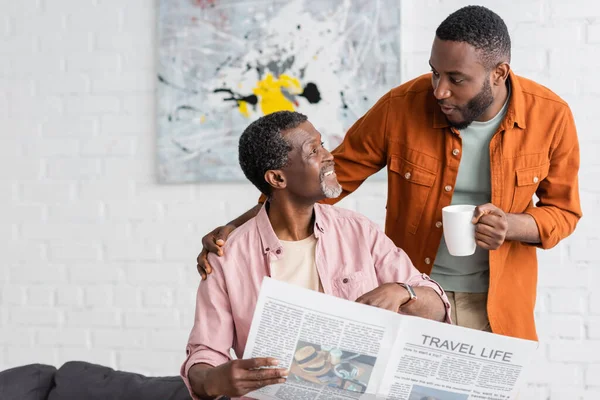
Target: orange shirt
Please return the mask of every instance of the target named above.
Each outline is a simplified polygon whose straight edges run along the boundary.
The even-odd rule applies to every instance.
[[[339,198],[324,201],[332,204],[356,190],[364,180],[385,166],[388,171],[388,192],[385,231],[398,247],[402,248],[421,272],[430,274],[442,235],[442,208],[450,204],[462,152],[460,133],[449,126],[432,93],[431,74],[426,74],[393,89],[383,97],[360,119],[348,131],[343,142],[334,151],[337,177],[344,190]],[[541,237],[540,248],[551,248],[572,232],[582,215],[578,190],[579,148],[574,120],[566,102],[546,88],[532,81],[515,75],[511,71],[510,76],[512,92],[506,116],[490,143],[491,202],[508,213],[529,213],[536,221]],[[537,272],[536,246],[507,240],[498,250],[490,251],[490,281],[488,301],[488,314],[493,333],[537,340],[533,313],[536,298]],[[532,199],[534,193],[540,199],[534,207]]]

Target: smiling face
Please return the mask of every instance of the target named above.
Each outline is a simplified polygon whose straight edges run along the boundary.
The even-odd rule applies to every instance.
[[[429,63],[432,70],[432,85],[434,95],[438,102],[450,125],[458,129],[464,129],[476,120],[487,121],[495,115],[487,115],[487,112],[494,101],[495,95],[491,83],[491,75],[481,62],[480,52],[468,43],[440,39],[436,37],[433,44]]]
[[[304,199],[308,202],[315,202],[327,198],[334,198],[340,196],[342,189],[338,182],[334,169],[334,158],[323,146],[321,135],[310,122],[306,121],[295,128],[285,131],[282,135],[292,148],[288,156],[288,163],[282,170],[285,181],[285,189],[294,197]]]

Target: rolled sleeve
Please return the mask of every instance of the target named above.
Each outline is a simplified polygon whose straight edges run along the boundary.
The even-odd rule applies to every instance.
[[[428,287],[434,290],[438,295],[442,301],[444,305],[446,314],[444,322],[451,324],[452,323],[451,319],[450,304],[446,294],[442,287],[438,283],[432,279],[425,273],[420,273],[413,276],[405,283],[415,287]]]
[[[538,207],[530,207],[525,212],[533,217],[539,232],[541,242],[533,245],[543,249],[549,249],[557,245],[563,239],[573,232],[577,223],[581,217],[581,211],[577,214],[556,207],[544,206]]]
[[[213,269],[210,279],[200,282],[197,293],[196,307],[194,324],[186,348],[186,358],[181,367],[180,374],[193,399],[199,398],[193,393],[189,379],[189,370],[193,365],[201,363],[215,367],[231,360],[229,353],[233,343],[234,326],[229,299],[220,261],[217,257],[209,256],[209,261]]]
[[[215,367],[229,361],[230,358],[216,351],[205,346],[193,346],[188,344],[186,351],[188,355],[181,368],[180,374],[191,396],[195,400],[200,400],[193,391],[189,379],[189,371],[193,365],[202,363],[203,364],[207,364]]]

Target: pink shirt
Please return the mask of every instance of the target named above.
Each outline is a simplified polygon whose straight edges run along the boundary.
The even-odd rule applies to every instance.
[[[229,351],[232,347],[239,359],[243,356],[254,311],[263,278],[270,275],[271,261],[285,256],[282,246],[272,228],[264,205],[257,216],[235,230],[226,241],[223,258],[210,254],[208,259],[214,270],[206,281],[202,281],[198,288],[195,319],[187,347],[187,358],[181,367],[181,375],[189,389],[188,371],[194,364],[201,363],[217,366],[230,360]],[[315,204],[315,219],[314,234],[317,240],[315,260],[324,293],[353,301],[384,283],[393,282],[403,282],[414,286],[431,287],[441,296],[446,307],[446,322],[450,322],[448,299],[440,286],[415,268],[405,252],[397,247],[375,224],[360,214],[341,208],[327,205]]]

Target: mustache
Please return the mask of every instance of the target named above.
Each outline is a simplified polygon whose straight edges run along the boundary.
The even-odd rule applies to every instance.
[[[334,163],[331,163],[331,164],[324,166],[320,171],[320,175],[319,175],[321,180],[325,179],[324,178],[324,174],[329,170],[333,168],[334,168]]]

